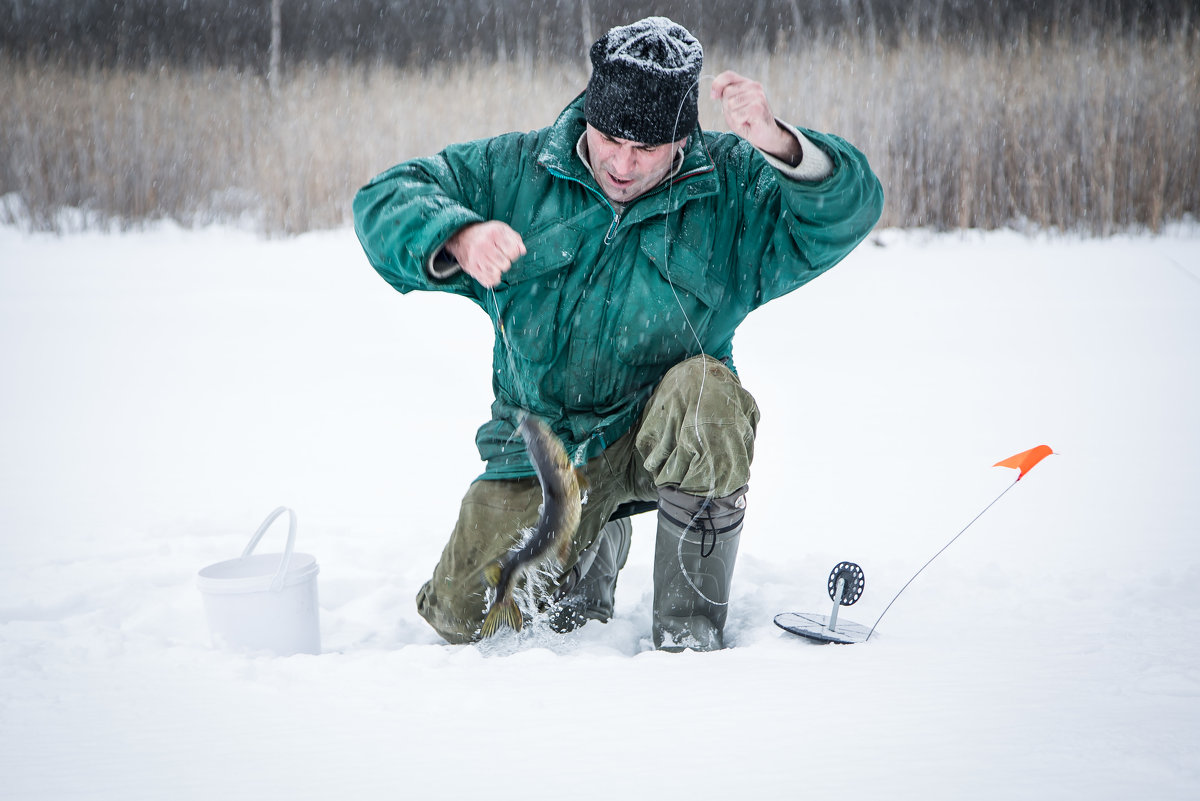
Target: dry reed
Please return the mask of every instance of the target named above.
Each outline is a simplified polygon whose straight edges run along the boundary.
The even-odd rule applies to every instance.
[[[188,225],[247,219],[266,233],[288,233],[346,224],[353,191],[370,176],[403,159],[434,152],[446,143],[546,125],[587,82],[583,63],[545,64],[526,58],[495,63],[481,59],[422,70],[334,65],[292,69],[274,97],[259,76],[222,70],[72,71],[18,63],[4,64],[0,88],[0,217],[42,230],[56,230],[77,219],[62,210],[79,208],[91,222],[127,224],[168,217]],[[1194,32],[1150,42],[1108,37],[1088,41],[957,47],[911,41],[889,49],[821,42],[777,55],[709,53],[702,88],[702,123],[722,127],[718,106],[707,100],[707,83],[720,69],[733,68],[763,81],[780,117],[812,128],[837,132],[864,149],[884,184],[888,202],[882,224],[895,227],[980,228],[1028,225],[1104,234],[1134,226],[1153,228],[1200,212],[1200,50]]]

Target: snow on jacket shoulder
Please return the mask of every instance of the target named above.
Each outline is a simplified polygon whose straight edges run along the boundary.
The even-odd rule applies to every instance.
[[[591,458],[631,428],[660,378],[672,365],[701,351],[732,364],[732,337],[737,326],[752,309],[801,286],[835,265],[867,236],[882,212],[883,190],[862,154],[839,137],[800,129],[832,159],[833,174],[818,182],[788,180],[746,141],[731,134],[695,131],[689,139],[682,167],[672,181],[632,201],[618,215],[574,150],[585,127],[582,94],[546,129],[452,145],[437,155],[405,162],[386,171],[360,190],[354,201],[355,229],[372,266],[398,291],[439,290],[466,296],[493,316],[498,308],[508,340],[495,339],[492,419],[478,430],[477,441],[488,479],[533,475],[520,438],[512,436],[522,408],[544,417],[579,459]],[[462,226],[486,220],[502,220],[522,235],[527,251],[505,275],[493,294],[458,270],[439,280],[429,268],[446,240]]]

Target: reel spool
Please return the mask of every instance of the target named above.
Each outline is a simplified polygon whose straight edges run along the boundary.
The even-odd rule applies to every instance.
[[[843,606],[850,606],[854,604],[861,598],[865,585],[865,576],[861,566],[851,562],[841,562],[832,569],[828,581],[828,592],[831,599]],[[840,600],[837,596],[837,583],[840,579],[843,583],[843,588]]]
[[[865,641],[870,632],[865,626],[849,621],[838,622],[839,607],[853,605],[861,598],[865,587],[865,574],[860,566],[852,562],[841,562],[832,569],[827,581],[827,591],[833,603],[831,614],[827,616],[803,613],[783,613],[773,618],[776,625],[790,632],[818,642],[847,644]]]

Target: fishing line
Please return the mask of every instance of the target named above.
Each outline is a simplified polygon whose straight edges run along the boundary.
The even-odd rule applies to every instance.
[[[674,180],[670,180],[667,189],[667,211],[664,215],[663,250],[662,257],[665,277],[687,326],[696,344],[698,356],[705,356],[704,347],[696,329],[683,305],[671,276],[669,261],[669,211],[674,184]],[[684,103],[691,91],[695,90],[699,101],[700,82],[705,79],[712,81],[715,77],[702,74],[682,97],[678,107],[672,133],[672,142],[678,141],[678,129]],[[696,430],[697,440],[702,452],[706,452],[700,433],[699,410],[708,369],[703,369],[701,373],[701,382],[697,397],[693,424]],[[702,136],[699,145],[705,147]]]
[[[667,194],[667,210],[664,216],[664,223],[662,259],[665,277],[686,324],[697,346],[697,354],[703,361],[706,356],[703,343],[682,302],[671,276],[669,261],[669,222],[671,198],[674,186],[674,179],[668,181]],[[715,487],[710,487],[709,494],[705,498],[700,508],[680,533],[677,542],[677,559],[680,573],[693,591],[706,602],[714,606],[727,606],[729,601],[718,601],[708,597],[692,579],[685,565],[682,548],[688,531],[701,531],[701,544],[705,535],[695,524],[709,507],[715,495]],[[702,364],[701,379],[695,403],[693,424],[700,450],[711,462],[713,458],[703,439],[699,413],[708,371],[707,364]],[[698,103],[701,80],[713,81],[716,77],[702,74],[683,96],[678,107],[671,142],[678,141],[678,129],[684,103],[691,91],[696,90]],[[698,144],[708,152],[702,134]]]
[[[1020,477],[1019,477],[990,503],[957,534],[919,569],[890,601],[875,622],[864,641],[869,639],[883,617],[908,586],[942,553],[994,505],[1010,490],[1015,486]]]
[[[677,540],[677,558],[681,574],[687,583],[700,598],[714,606],[728,606],[729,601],[718,601],[708,597],[692,580],[688,573],[683,560],[682,546],[684,542],[687,531],[692,530],[699,532],[701,537],[700,542],[702,552],[705,538],[705,531],[701,528],[693,528],[693,525],[708,508],[714,499],[710,496],[705,498],[699,511],[692,518]],[[713,534],[715,544],[716,535],[715,530]]]
[[[1173,258],[1168,256],[1166,259],[1179,270],[1182,274],[1193,282],[1200,283],[1200,277],[1198,277]]]
[[[532,411],[530,405],[521,388],[521,377],[518,372],[513,354],[513,349],[507,335],[494,286],[487,288],[495,314],[488,313],[492,318],[503,345],[510,372],[513,378],[515,393],[521,397],[516,398],[522,409]],[[511,444],[517,436],[517,431],[515,427],[506,440],[506,444]]]

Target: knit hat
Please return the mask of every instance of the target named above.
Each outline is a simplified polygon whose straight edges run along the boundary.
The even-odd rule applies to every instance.
[[[611,136],[644,144],[655,145],[679,140],[689,135],[698,122],[698,82],[703,64],[703,52],[700,43],[683,27],[664,17],[650,17],[626,26],[612,28],[592,46],[590,53],[593,71],[588,85],[584,110],[587,122],[600,131]]]

